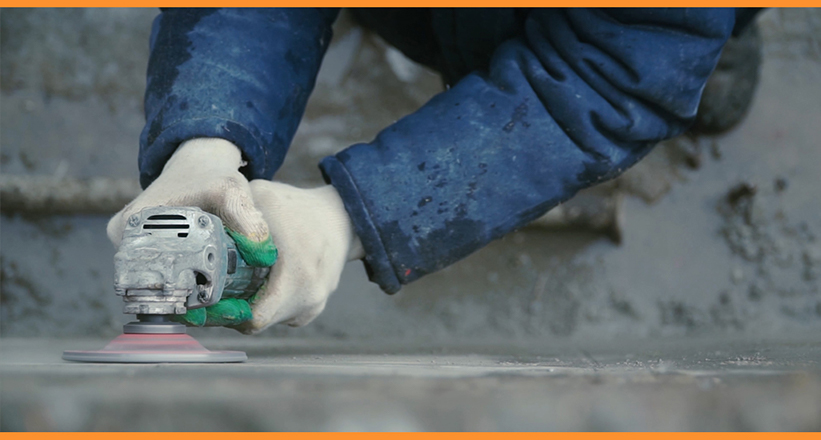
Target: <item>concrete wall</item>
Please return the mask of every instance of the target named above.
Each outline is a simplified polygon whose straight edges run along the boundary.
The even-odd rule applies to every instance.
[[[265,334],[351,338],[408,338],[433,342],[445,339],[528,340],[551,338],[608,338],[741,333],[750,335],[821,330],[821,294],[819,290],[821,220],[815,190],[821,186],[818,128],[821,115],[821,15],[818,9],[773,9],[759,16],[765,52],[760,85],[747,120],[734,130],[716,138],[678,139],[664,144],[607,189],[626,194],[622,245],[595,233],[524,230],[512,234],[455,265],[388,296],[368,282],[360,262],[350,264],[322,316],[303,329],[273,328]],[[137,139],[143,123],[142,105],[149,25],[157,11],[148,9],[0,10],[0,154],[0,171],[4,174],[136,177]],[[127,319],[111,289],[114,253],[103,232],[107,218],[91,216],[30,218],[14,215],[0,218],[0,330],[3,336],[38,336],[115,335]],[[343,15],[287,161],[276,178],[301,186],[320,184],[316,161],[355,142],[370,140],[381,128],[418,107],[442,88],[439,78],[359,28]],[[727,206],[725,195],[742,181],[757,186],[756,195],[736,207]],[[206,329],[207,335],[234,335],[227,329]]]

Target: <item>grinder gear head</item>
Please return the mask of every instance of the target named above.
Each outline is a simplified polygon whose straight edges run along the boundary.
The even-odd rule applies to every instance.
[[[228,247],[233,248],[233,241],[225,232],[220,219],[197,208],[151,207],[132,215],[127,221],[120,247],[114,258],[115,270],[115,280],[114,287],[116,294],[122,296],[125,303],[123,312],[127,314],[142,314],[159,315],[183,314],[188,310],[213,305],[221,299],[229,264]],[[233,258],[236,263],[236,251],[234,247]]]
[[[241,257],[234,241],[226,232],[220,219],[195,207],[158,207],[144,208],[127,220],[120,247],[114,258],[115,268],[114,290],[125,302],[123,313],[137,315],[138,321],[124,325],[124,333],[99,351],[64,351],[63,359],[84,362],[154,363],[159,362],[241,362],[247,359],[245,353],[236,351],[209,351],[188,335],[185,326],[170,321],[171,315],[185,314],[189,310],[214,305],[224,297],[246,299],[251,297],[265,281],[270,269],[249,266]]]

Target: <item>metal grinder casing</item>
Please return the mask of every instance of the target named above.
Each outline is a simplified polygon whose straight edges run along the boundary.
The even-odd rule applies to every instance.
[[[240,351],[210,351],[186,333],[186,326],[171,321],[172,315],[185,314],[188,310],[214,305],[223,298],[249,298],[259,290],[270,270],[248,266],[239,254],[235,243],[226,232],[220,218],[193,207],[153,207],[144,209],[128,218],[119,250],[115,255],[115,291],[125,302],[124,313],[137,315],[138,320],[124,325],[122,334],[110,342],[101,350],[65,350],[62,359],[81,362],[130,363],[201,363],[244,362],[248,357]]]
[[[127,314],[148,315],[165,315],[184,314],[187,310],[210,306],[225,297],[236,298],[249,298],[261,287],[270,269],[253,267],[246,264],[239,254],[234,240],[227,234],[219,217],[194,207],[168,207],[158,206],[144,209],[128,218],[120,247],[114,258],[115,272],[114,292],[125,301],[123,312]]]

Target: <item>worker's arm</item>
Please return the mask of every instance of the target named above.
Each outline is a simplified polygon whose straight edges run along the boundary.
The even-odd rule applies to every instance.
[[[252,300],[225,299],[207,309],[195,309],[174,318],[194,326],[210,325],[229,326],[251,333],[279,321],[298,326],[307,323],[319,313],[338,282],[342,267],[348,258],[361,258],[361,248],[337,193],[330,185],[318,190],[301,190],[268,181],[282,162],[314,84],[320,62],[331,37],[330,26],[338,11],[311,9],[209,9],[176,10],[166,10],[153,22],[145,108],[147,123],[142,134],[139,159],[141,182],[145,191],[109,221],[108,234],[114,244],[119,245],[126,220],[144,206],[196,206],[220,216],[246,262],[257,267],[275,264],[267,283]]]
[[[109,221],[108,233],[115,246],[119,244],[126,219],[144,207],[160,205],[197,206],[220,216],[249,265],[267,266],[274,263],[276,252],[266,223],[253,201],[248,179],[270,178],[282,162],[305,107],[323,56],[331,37],[331,25],[338,11],[323,9],[166,9],[153,22],[145,104],[146,124],[140,139],[139,167],[141,184],[146,190]]]
[[[702,90],[733,27],[734,11],[717,9],[631,9],[623,10],[532,10],[522,36],[498,47],[487,72],[475,72],[431,100],[424,107],[382,131],[372,143],[355,145],[320,163],[325,177],[339,192],[366,253],[365,259],[371,279],[391,294],[402,285],[448,265],[534,219],[583,188],[617,176],[649,152],[658,141],[681,134],[695,116]]]
[[[241,170],[248,180],[259,178],[270,179],[281,165],[303,113],[325,51],[331,39],[331,25],[339,11],[331,9],[299,8],[276,9],[166,9],[155,20],[152,29],[145,107],[146,125],[141,135],[139,160],[141,185],[145,188],[160,175],[166,162],[182,142],[192,138],[222,138],[239,147],[247,164]]]

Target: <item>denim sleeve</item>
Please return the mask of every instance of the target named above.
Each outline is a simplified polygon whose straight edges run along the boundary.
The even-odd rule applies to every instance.
[[[581,189],[615,177],[644,156],[658,141],[681,134],[694,118],[704,86],[734,25],[733,9],[632,9],[620,10],[532,10],[521,37],[505,42],[495,50],[488,71],[472,73],[413,113],[385,129],[370,143],[354,145],[319,164],[325,178],[338,189],[366,251],[365,263],[371,279],[389,293],[426,274],[442,269],[503,235],[530,222]]]
[[[271,178],[282,162],[302,116],[324,53],[331,39],[331,25],[339,11],[331,9],[198,9],[165,9],[155,20],[152,28],[145,100],[146,124],[140,139],[139,167],[141,186],[146,187],[159,176],[165,163],[182,141],[199,137],[217,137],[229,140],[240,148],[248,165],[240,170],[249,178]]]

